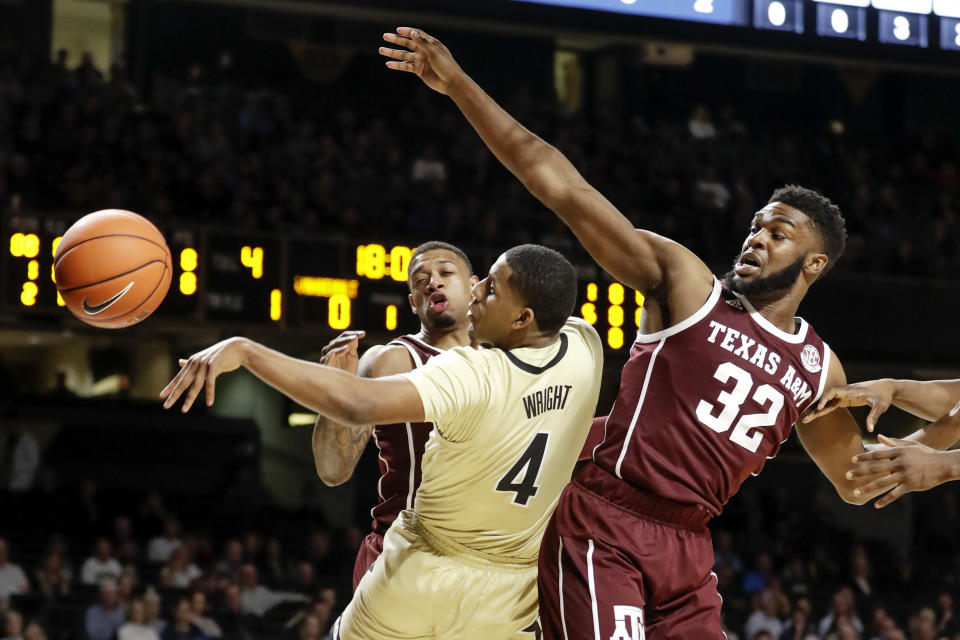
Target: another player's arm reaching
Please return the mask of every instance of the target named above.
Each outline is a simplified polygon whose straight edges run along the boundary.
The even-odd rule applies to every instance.
[[[852,504],[863,504],[881,492],[857,492],[858,483],[847,475],[851,465],[851,459],[864,451],[859,425],[847,409],[843,409],[819,417],[808,422],[806,420],[798,421],[796,425],[797,434],[804,448],[822,472],[832,483],[843,500]],[[831,353],[830,364],[825,387],[829,389],[846,385],[846,378],[844,370],[835,354]]]
[[[319,413],[312,435],[312,447],[317,472],[322,481],[330,487],[344,483],[351,477],[372,433],[374,425],[353,426],[339,423]],[[325,365],[337,368],[367,378],[379,378],[410,371],[412,367],[409,355],[402,346],[377,345],[367,350],[362,358],[358,358],[358,342],[365,334],[361,331],[346,331],[324,348],[320,362]]]
[[[182,411],[187,412],[205,386],[207,406],[212,405],[215,397],[215,380],[217,376],[243,366],[263,381],[300,404],[341,424],[362,427],[366,425],[424,421],[424,409],[422,400],[414,384],[400,376],[368,379],[328,366],[291,357],[244,338],[232,338],[216,344],[180,362],[181,370],[160,394],[166,408],[171,408],[180,397],[184,396]]]
[[[871,496],[886,492],[874,505],[880,509],[909,492],[927,490],[945,482],[960,479],[960,451],[942,451],[960,441],[960,380],[922,381],[882,379],[838,388],[825,395],[811,417],[824,416],[841,407],[852,406],[870,406],[871,410],[867,420],[868,429],[872,431],[879,416],[892,405],[933,422],[903,439],[895,439],[879,435],[880,447],[854,457],[855,467],[847,474],[858,487],[855,491]]]
[[[662,329],[691,315],[703,304],[713,285],[713,277],[708,267],[694,254],[679,244],[649,231],[637,230],[619,210],[586,181],[562,153],[525,128],[505,111],[462,70],[444,45],[422,31],[401,26],[395,34],[384,34],[384,40],[410,51],[381,47],[381,54],[392,59],[387,64],[390,68],[415,73],[431,88],[451,97],[493,153],[524,185],[527,189],[566,223],[597,262],[614,277],[648,297],[648,309],[655,305],[669,307],[654,315],[664,320]]]
[[[857,383],[833,389],[823,395],[818,403],[816,411],[808,415],[806,419],[810,420],[842,407],[857,406],[870,406],[871,410],[867,418],[867,429],[872,432],[879,417],[892,405],[931,422],[936,421],[953,411],[960,410],[960,380],[942,380],[928,381],[900,380],[888,378]]]

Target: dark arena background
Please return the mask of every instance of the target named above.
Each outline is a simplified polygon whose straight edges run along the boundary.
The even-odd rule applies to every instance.
[[[819,189],[842,207],[849,230],[848,252],[824,281],[813,287],[800,312],[842,358],[850,381],[889,377],[924,379],[960,378],[960,3],[956,0],[232,0],[1,0],[0,19],[0,606],[5,640],[323,639],[350,598],[353,561],[377,499],[378,455],[371,443],[349,483],[329,488],[318,479],[310,442],[315,416],[241,371],[219,378],[215,406],[164,412],[157,395],[178,369],[177,360],[230,335],[243,335],[309,361],[343,329],[364,329],[362,348],[419,328],[407,300],[406,270],[413,248],[430,239],[464,246],[480,273],[507,247],[531,241],[556,248],[573,261],[581,281],[576,313],[594,324],[608,348],[598,416],[608,413],[642,312],[643,299],[602,272],[568,230],[495,160],[452,103],[411,76],[388,71],[377,53],[382,33],[403,25],[423,27],[450,47],[465,70],[532,131],[553,143],[636,225],[681,241],[722,274],[740,247],[754,213],[777,187],[794,182]],[[883,510],[845,505],[792,437],[710,525],[729,639],[960,639],[960,508],[955,484],[909,495]],[[112,208],[137,211],[161,228],[173,257],[173,281],[166,299],[150,318],[125,330],[97,329],[78,322],[63,306],[52,277],[55,243],[85,213]],[[879,423],[882,432],[902,436],[923,423],[893,408]]]

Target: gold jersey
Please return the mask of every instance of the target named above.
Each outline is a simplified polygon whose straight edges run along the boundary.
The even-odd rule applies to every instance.
[[[601,383],[603,355],[601,341],[594,328],[579,318],[570,318],[561,330],[558,339],[548,347],[476,350],[460,346],[433,358],[426,366],[403,375],[416,386],[424,406],[426,421],[435,423],[422,460],[422,480],[413,509],[422,528],[444,548],[466,551],[494,562],[517,564],[535,563],[548,520],[570,478],[594,416]]]

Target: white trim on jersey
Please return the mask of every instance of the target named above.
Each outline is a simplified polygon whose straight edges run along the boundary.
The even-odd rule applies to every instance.
[[[621,468],[623,462],[643,405],[657,356],[665,344],[666,338],[665,336],[655,349],[648,364],[647,369],[638,402],[626,436],[624,442],[621,453],[617,461],[615,472],[618,478],[622,479]]]
[[[408,509],[412,508],[412,504],[415,487],[415,457],[413,437],[411,423],[409,422],[405,422],[408,442],[409,456],[409,475],[408,494],[406,504],[406,508]]]
[[[378,459],[384,462],[385,469],[378,480],[377,487],[378,495],[380,502],[371,509],[370,513],[371,517],[375,517],[373,513],[377,506],[385,500],[382,494],[382,480],[390,471],[389,462],[382,455],[382,453],[376,433],[376,428],[373,429],[372,435],[378,450]]]
[[[739,294],[735,294],[747,310],[751,318],[763,329],[784,341],[793,344],[799,344],[805,340],[809,325],[803,318],[796,317],[800,324],[798,331],[794,334],[787,333],[776,326],[768,320],[752,306],[746,297]]]
[[[435,355],[445,352],[446,350],[435,347],[426,343],[415,336],[411,334],[407,334],[405,337],[417,343],[424,348],[430,351],[433,351]]]
[[[719,281],[714,277],[714,286],[710,295],[703,305],[692,315],[675,325],[655,333],[647,334],[638,333],[635,341],[644,344],[656,342],[677,334],[692,326],[704,318],[712,309],[716,305],[721,293],[721,286]]]
[[[592,559],[594,548],[594,543],[592,539],[588,539],[587,565],[588,571],[588,579],[591,602],[595,636],[595,640],[601,640],[599,626],[598,603],[597,603],[593,564]]]
[[[559,592],[561,621],[564,634],[564,640],[568,640],[568,634],[565,619],[565,613],[563,593],[563,571],[562,566],[563,544],[562,536],[559,536],[558,564],[559,574]]]
[[[823,358],[820,382],[816,396],[812,400],[809,406],[811,406],[819,400],[825,390],[826,381],[828,377],[831,359],[831,350],[828,344],[824,342],[823,345]]]
[[[413,360],[414,364],[414,368],[419,368],[423,366],[424,362],[414,348],[409,344],[401,340],[394,340],[389,344],[397,344],[401,345],[407,349]]]

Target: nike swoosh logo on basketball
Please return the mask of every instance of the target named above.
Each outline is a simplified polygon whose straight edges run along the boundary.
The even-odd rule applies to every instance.
[[[89,305],[86,296],[82,301],[82,310],[88,315],[97,315],[108,309],[121,299],[132,287],[134,285],[134,281],[132,281],[118,293],[101,303],[96,305]]]

